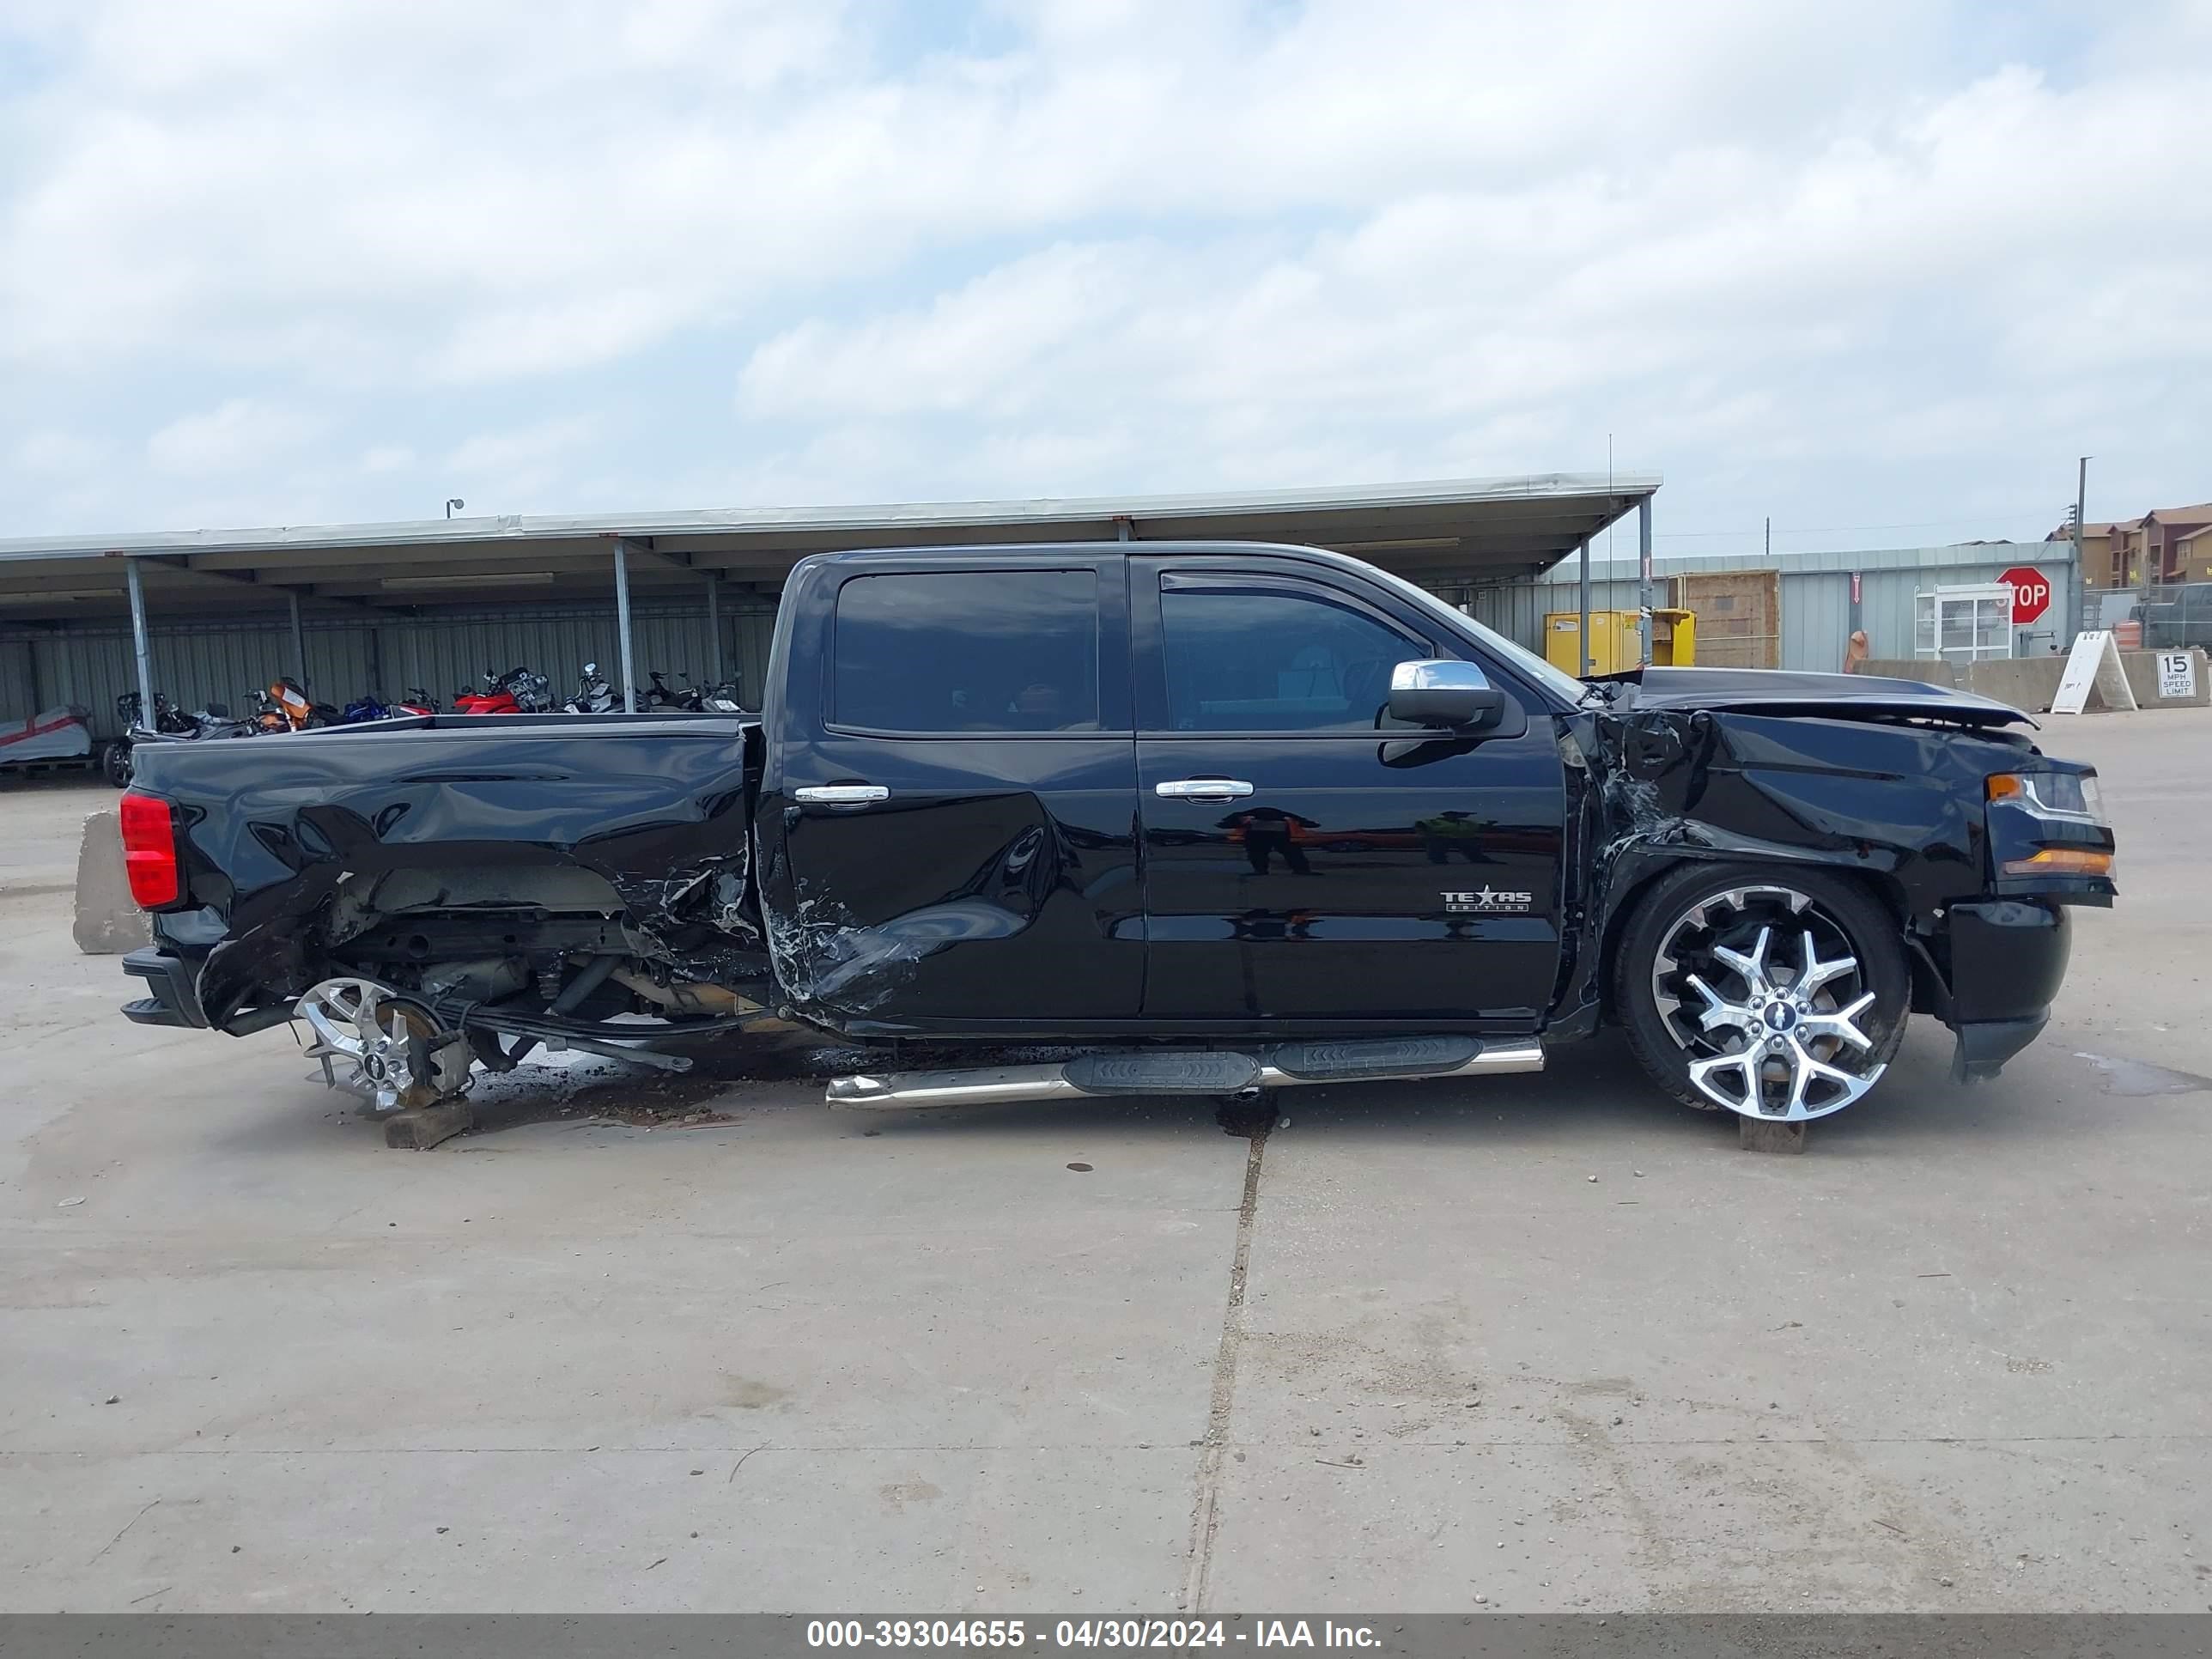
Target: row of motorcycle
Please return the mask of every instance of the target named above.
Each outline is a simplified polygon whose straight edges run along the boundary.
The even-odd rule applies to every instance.
[[[554,711],[547,678],[520,665],[501,675],[487,670],[481,690],[457,692],[453,711],[465,714],[506,714]],[[738,684],[734,679],[706,687],[693,683],[688,674],[679,676],[684,684],[672,687],[660,670],[652,670],[647,685],[633,692],[637,711],[680,710],[742,713]],[[575,693],[557,706],[557,713],[599,714],[623,712],[623,697],[600,672],[599,664],[586,662]]]
[[[103,765],[109,778],[118,787],[128,787],[132,773],[131,746],[136,738],[150,734],[191,739],[232,738],[440,714],[447,711],[422,688],[410,688],[404,698],[390,702],[371,691],[340,707],[313,699],[305,686],[289,676],[279,676],[266,687],[248,693],[249,713],[236,717],[226,703],[211,701],[198,710],[185,711],[160,691],[155,692],[153,720],[147,721],[138,692],[118,695],[115,706],[123,737],[107,747]],[[487,669],[480,684],[455,691],[452,712],[463,714],[507,714],[536,713],[601,714],[623,712],[623,698],[600,673],[598,664],[586,662],[574,696],[556,705],[546,677],[520,665],[502,673]],[[634,693],[638,711],[743,712],[737,681],[702,687],[683,674],[681,686],[671,686],[660,670],[649,672],[649,685]]]

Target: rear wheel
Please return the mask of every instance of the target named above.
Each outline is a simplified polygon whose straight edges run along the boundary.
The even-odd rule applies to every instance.
[[[301,994],[295,1006],[295,1017],[307,1023],[315,1037],[303,1052],[324,1063],[325,1081],[362,1095],[380,1114],[416,1109],[437,1103],[466,1088],[466,1058],[449,1058],[441,1065],[434,1057],[429,1046],[441,1035],[434,1017],[425,1006],[374,981],[349,977],[325,980]],[[341,1077],[333,1065],[346,1068]]]
[[[1896,921],[1864,890],[1832,875],[1741,866],[1688,866],[1661,879],[1632,915],[1615,962],[1614,1006],[1638,1060],[1662,1087],[1688,1104],[1765,1121],[1802,1121],[1829,1115],[1858,1100],[1879,1081],[1902,1039],[1910,1003],[1910,975]]]

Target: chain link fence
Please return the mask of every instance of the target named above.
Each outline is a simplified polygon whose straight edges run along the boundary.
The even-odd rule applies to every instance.
[[[2134,634],[2133,647],[2152,650],[2177,650],[2196,646],[2212,650],[2212,581],[2112,589],[2086,589],[2084,625]]]

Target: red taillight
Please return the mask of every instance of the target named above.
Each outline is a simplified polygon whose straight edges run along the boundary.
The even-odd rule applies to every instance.
[[[149,795],[126,792],[120,800],[119,823],[128,884],[134,902],[143,908],[155,910],[177,904],[181,887],[171,805],[167,801]]]

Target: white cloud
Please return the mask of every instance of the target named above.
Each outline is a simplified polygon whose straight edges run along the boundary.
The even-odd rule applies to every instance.
[[[16,443],[9,453],[8,465],[13,470],[24,474],[72,478],[90,472],[107,457],[107,446],[97,440],[61,428],[33,432]]]
[[[1833,520],[1850,501],[1893,494],[1880,519],[1933,517],[1966,495],[2046,511],[2073,452],[2095,447],[2113,488],[2206,494],[2173,408],[2212,372],[2203,273],[2212,267],[2212,11],[2189,3],[2109,9],[2063,39],[1961,3],[1438,5],[1429,0],[1188,4],[1186,0],[998,0],[976,17],[789,0],[664,0],[605,9],[506,1],[82,0],[10,16],[52,74],[0,100],[0,355],[11,376],[67,388],[68,407],[0,413],[14,477],[40,433],[128,427],[147,372],[255,390],[163,430],[106,499],[151,521],[202,499],[173,481],[217,470],[271,517],[295,515],[308,478],[326,509],[413,515],[427,469],[501,509],[695,501],[704,488],[800,499],[1297,483],[1401,473],[1599,466],[1611,432],[1625,465],[1668,471],[1668,513]],[[19,512],[59,512],[62,497],[29,483]]]
[[[753,414],[871,413],[986,409],[1018,414],[1058,379],[1070,353],[1085,356],[1120,337],[1150,288],[1147,274],[1173,268],[1170,251],[1130,245],[1096,245],[1087,247],[1058,246],[998,268],[920,308],[839,327],[810,320],[766,343],[751,356],[740,379],[740,399]]]
[[[538,464],[560,457],[589,441],[596,427],[589,419],[570,417],[547,421],[518,429],[480,434],[468,439],[448,455],[446,465],[457,473],[496,471]]]
[[[1325,3],[1278,26],[1267,10],[1172,4],[1025,8],[1035,34],[996,58],[947,54],[882,73],[854,18],[811,3],[666,3],[623,16],[507,0],[313,7],[233,0],[181,9],[165,0],[93,0],[76,38],[77,72],[18,106],[13,131],[32,162],[0,241],[17,354],[131,352],[166,340],[213,361],[266,362],[276,319],[322,330],[341,358],[392,347],[387,372],[495,375],[597,361],[778,289],[892,268],[914,249],[1115,216],[1256,220],[1283,210],[1356,211],[1419,189],[1558,171],[1644,137],[1778,122],[1803,125],[1771,82],[1800,76],[1833,91],[1879,73],[1896,40],[1922,33],[1902,0],[1874,0],[1849,27],[1818,11],[1613,3],[1567,27],[1548,9]]]
[[[512,428],[478,433],[465,440],[443,459],[439,475],[447,479],[452,493],[471,501],[473,514],[525,512],[558,483],[573,481],[580,455],[597,437],[602,423],[588,416],[562,416]]]
[[[209,410],[184,416],[155,432],[146,441],[147,459],[156,471],[184,477],[215,473],[240,471],[266,465],[308,441],[316,434],[317,422],[290,409],[246,398],[232,398]]]

